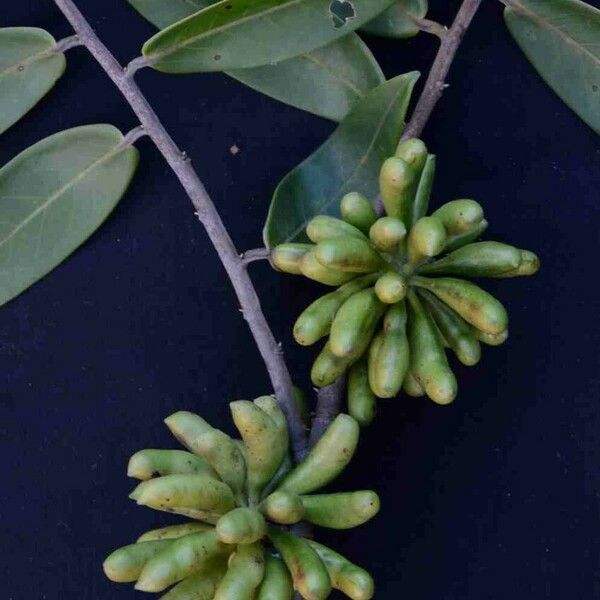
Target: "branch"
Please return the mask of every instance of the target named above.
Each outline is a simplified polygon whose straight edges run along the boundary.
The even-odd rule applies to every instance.
[[[311,448],[316,444],[335,417],[341,412],[342,404],[342,399],[345,389],[345,376],[341,376],[337,381],[330,385],[322,388],[318,390],[317,408],[313,420],[309,440],[309,448]]]
[[[240,257],[243,263],[247,265],[253,262],[264,260],[268,260],[270,256],[270,251],[266,248],[258,248],[249,250],[242,254]]]
[[[196,212],[217,252],[230,279],[240,303],[244,317],[248,324],[265,364],[277,398],[288,420],[295,459],[300,460],[306,452],[306,434],[302,419],[294,399],[292,382],[280,348],[270,329],[262,311],[259,299],[245,267],[212,201],[187,156],[181,152],[167,131],[133,79],[122,67],[98,37],[72,0],[53,0],[70,23],[82,42],[118,88],[133,110],[147,134],[152,140],[174,172],[193,204]]]
[[[58,40],[52,49],[52,52],[57,53],[62,53],[67,51],[70,49],[84,45],[83,44],[78,35],[73,35],[68,37]]]

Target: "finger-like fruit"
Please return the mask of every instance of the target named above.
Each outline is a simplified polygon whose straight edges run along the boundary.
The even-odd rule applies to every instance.
[[[118,549],[108,556],[103,564],[103,569],[107,577],[114,582],[124,583],[137,581],[146,563],[154,557],[172,544],[172,540],[153,540],[126,546]]]
[[[315,255],[315,247],[309,251],[305,253],[300,263],[300,267],[302,274],[308,278],[323,284],[331,286],[339,286],[349,281],[355,277],[354,273],[345,272],[323,266],[317,259]]]
[[[425,165],[428,155],[427,148],[423,141],[417,138],[410,138],[399,143],[395,152],[395,156],[404,160],[415,174],[419,176]]]
[[[343,220],[333,217],[325,215],[319,215],[310,220],[306,228],[307,235],[312,242],[317,243],[325,240],[336,239],[345,239],[349,237],[354,237],[360,239],[365,240],[365,236],[359,229]]]
[[[484,213],[480,204],[473,200],[469,199],[460,199],[449,202],[445,204],[435,211],[432,215],[440,220],[443,224],[450,236],[462,234],[470,230],[484,219]]]
[[[195,441],[203,434],[213,430],[213,427],[198,415],[187,411],[178,411],[165,419],[165,423],[171,432],[178,441],[192,452],[197,453],[195,447]]]
[[[419,290],[419,296],[431,314],[444,339],[455,354],[461,363],[467,366],[473,366],[479,362],[481,355],[481,349],[480,344],[473,331],[473,328],[469,325],[452,309],[432,294],[426,290]]]
[[[380,501],[378,496],[374,491],[367,490],[354,492],[300,496],[305,510],[304,519],[314,524],[324,527],[336,529],[350,529],[366,523],[378,513],[380,506]]]
[[[363,358],[358,361],[350,368],[348,376],[348,412],[361,426],[365,426],[371,423],[375,415],[376,409],[376,401],[375,396],[369,385],[368,374],[367,360]]]
[[[161,476],[173,474],[198,474],[218,478],[217,474],[203,458],[189,452],[179,450],[145,449],[134,454],[129,460],[127,475],[142,481]]]
[[[508,316],[502,304],[487,292],[471,282],[466,280],[447,277],[441,277],[433,279],[422,277],[414,277],[413,282],[416,286],[426,288],[453,309],[466,321],[485,333],[498,334],[508,328]]]
[[[410,231],[408,238],[408,246],[409,260],[411,264],[417,264],[427,258],[431,258],[442,252],[446,244],[447,238],[446,230],[439,219],[431,217],[423,217],[416,222]]]
[[[411,227],[415,223],[422,217],[426,215],[432,190],[436,166],[436,159],[434,155],[429,155],[426,161],[417,188],[411,218],[406,222],[407,227]]]
[[[239,545],[229,564],[229,568],[219,585],[215,593],[214,600],[254,600],[255,592],[260,585],[264,576],[265,566],[263,545],[258,543]]]
[[[315,250],[315,256],[319,263],[327,268],[349,273],[367,273],[375,271],[385,266],[385,264],[379,253],[374,250],[365,238],[361,239],[352,237],[341,237],[333,239],[326,239],[318,243]]]
[[[334,420],[317,443],[302,462],[297,465],[286,477],[279,488],[299,494],[306,494],[323,487],[337,477],[350,461],[357,447],[359,435],[359,426],[355,419],[346,414],[340,414]]]
[[[412,210],[415,178],[415,174],[411,168],[403,159],[395,157],[391,157],[384,162],[381,169],[379,179],[379,185],[382,198],[385,209],[388,216],[396,217],[406,222]]]
[[[405,297],[408,290],[408,285],[405,278],[397,272],[389,271],[377,279],[374,289],[380,301],[387,304],[394,304],[401,301]]]
[[[217,537],[223,542],[227,544],[251,544],[263,538],[266,532],[266,525],[265,520],[262,514],[254,509],[243,507],[239,507],[227,513],[220,518],[216,525],[216,529]]]
[[[487,345],[494,346],[498,346],[505,342],[508,339],[509,335],[508,329],[503,331],[498,334],[493,334],[485,333],[474,328],[474,332],[479,341]]]
[[[473,243],[462,247],[434,262],[423,266],[419,269],[419,273],[430,275],[437,274],[479,277],[491,277],[500,276],[504,273],[511,272],[518,268],[521,262],[521,252],[515,247],[495,241],[482,241],[484,242]]]
[[[187,577],[182,581],[168,591],[165,595],[161,596],[160,600],[213,600],[215,592],[227,569],[227,565],[225,560],[212,560],[200,570]]]
[[[288,273],[298,275],[302,273],[300,266],[302,257],[313,247],[311,244],[297,243],[286,243],[276,246],[271,252],[270,261],[276,269]]]
[[[409,396],[414,397],[420,397],[425,396],[425,391],[417,379],[414,375],[409,369],[406,374],[403,383],[403,389],[405,393]]]
[[[367,236],[370,228],[377,219],[377,215],[371,202],[363,195],[357,192],[351,192],[343,197],[340,204],[340,210],[344,220],[358,229]]]
[[[374,596],[375,588],[374,581],[368,572],[349,561],[346,558],[327,547],[311,540],[309,543],[323,561],[329,574],[333,587],[341,591],[345,594],[352,600],[369,600]]]
[[[214,530],[190,535],[174,540],[170,545],[147,562],[142,571],[135,587],[140,591],[153,592],[159,592],[205,566],[207,562],[230,552],[230,548],[219,540]]]
[[[381,398],[393,398],[399,393],[409,365],[410,352],[406,332],[406,305],[404,301],[393,305],[387,310],[384,320],[384,326],[379,345],[369,356],[369,363],[373,362],[369,367],[369,384],[375,395]]]
[[[324,295],[311,304],[299,317],[295,323],[293,332],[295,340],[302,345],[311,345],[329,333],[334,318],[341,305],[350,297],[375,282],[377,278],[377,274],[368,274],[352,280],[334,291]]]
[[[488,226],[488,222],[484,219],[462,234],[453,235],[448,237],[445,248],[445,252],[449,253],[461,247],[474,242],[484,233]]]
[[[177,538],[194,533],[197,533],[212,530],[212,526],[207,524],[195,521],[191,521],[182,524],[169,526],[153,530],[147,531],[138,538],[137,543],[152,541],[168,540]]]
[[[234,422],[241,435],[247,450],[246,454],[248,489],[250,497],[254,502],[258,497],[261,491],[273,477],[288,451],[289,443],[287,424],[284,418],[283,422],[275,423],[272,417],[258,406],[252,402],[241,400],[230,403],[230,408]]]
[[[379,332],[378,334],[374,336],[368,350],[368,374],[369,386],[370,382],[375,380],[375,367],[377,363],[377,356],[381,347],[382,342],[383,338],[383,332]]]
[[[339,309],[332,323],[330,334],[330,342],[331,350],[336,356],[350,360],[356,360],[363,354],[369,344],[378,322],[386,306],[379,300],[373,288],[369,288],[353,295]]]
[[[293,492],[282,490],[277,490],[268,496],[260,505],[260,509],[271,521],[282,524],[289,525],[294,524],[300,521],[304,514],[304,508],[300,496]]]
[[[130,495],[139,504],[159,509],[190,508],[216,514],[222,514],[233,509],[235,505],[232,492],[228,485],[212,478],[200,475],[170,475],[141,482]]]
[[[325,600],[329,595],[332,589],[329,575],[323,562],[317,553],[311,546],[307,540],[277,529],[269,528],[269,537],[285,563],[292,577],[294,587],[305,600]]]
[[[267,556],[265,566],[265,573],[263,581],[258,591],[256,600],[291,600],[293,595],[293,584],[288,570],[285,565],[280,559],[273,556]]]
[[[346,371],[351,361],[346,358],[341,358],[332,352],[330,342],[327,342],[320,353],[314,361],[311,371],[311,379],[314,385],[318,387],[324,387],[333,383]]]
[[[506,278],[524,276],[529,276],[534,274],[540,269],[540,261],[536,254],[527,250],[520,250],[520,261],[518,266],[513,270],[491,276],[498,278]]]
[[[410,368],[413,373],[429,397],[438,404],[448,404],[455,398],[457,390],[456,380],[448,365],[447,359],[442,345],[430,316],[414,293],[408,293],[410,315],[408,325],[410,348]]]
[[[386,216],[379,219],[371,226],[369,233],[369,237],[376,248],[384,252],[392,253],[397,251],[401,242],[405,237],[407,232],[405,224],[399,218]]]

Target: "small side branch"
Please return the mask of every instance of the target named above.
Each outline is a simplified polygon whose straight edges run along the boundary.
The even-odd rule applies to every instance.
[[[141,138],[147,135],[146,131],[144,127],[140,125],[130,131],[125,135],[123,140],[121,143],[121,147],[127,147],[132,145]]]
[[[258,248],[256,249],[248,250],[240,256],[241,259],[245,266],[253,262],[264,260],[268,260],[270,256],[270,251],[266,248]]]
[[[319,390],[316,411],[312,421],[312,425],[309,440],[309,448],[312,448],[319,440],[330,424],[342,410],[342,401],[345,390],[345,376],[342,376],[334,383]]]
[[[83,46],[84,44],[80,39],[78,35],[73,35],[57,41],[52,51],[55,53],[63,53],[73,48]]]
[[[446,36],[448,32],[448,28],[441,24],[435,21],[429,19],[423,18],[419,18],[413,17],[412,19],[416,27],[421,31],[435,36],[443,40]]]

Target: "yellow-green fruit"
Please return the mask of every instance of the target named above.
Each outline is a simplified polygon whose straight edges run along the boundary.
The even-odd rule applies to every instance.
[[[351,192],[343,197],[340,204],[341,213],[344,220],[358,229],[363,233],[368,235],[370,228],[377,219],[377,215],[371,202],[363,195],[357,192]]]
[[[111,581],[121,583],[132,582],[137,581],[143,569],[147,562],[172,544],[172,540],[154,540],[130,545],[120,548],[107,557],[103,564],[103,569],[106,575]]]
[[[239,545],[229,564],[229,568],[220,583],[214,595],[214,600],[253,600],[257,589],[263,580],[265,570],[264,549],[260,543]]]
[[[304,519],[312,523],[324,527],[336,529],[350,529],[364,524],[378,513],[380,506],[379,496],[371,490],[362,491],[342,493],[314,495],[305,495],[301,497],[305,512]]]
[[[502,304],[487,292],[469,281],[461,279],[446,277],[431,279],[423,277],[415,277],[412,282],[417,286],[427,289],[453,309],[466,321],[485,333],[499,334],[508,328],[508,316]]]
[[[259,540],[266,534],[266,525],[264,517],[257,510],[241,507],[233,510],[222,516],[216,524],[217,537],[223,542],[227,544],[250,544]]]
[[[371,381],[375,381],[375,369],[377,362],[377,356],[381,347],[383,339],[383,332],[379,332],[373,339],[369,347],[368,352],[368,375],[369,385],[371,385]]]
[[[315,360],[311,370],[311,379],[314,385],[320,387],[324,387],[333,383],[346,371],[351,361],[346,358],[340,358],[331,351],[331,343],[327,342],[320,353]]]
[[[293,584],[288,570],[283,562],[278,558],[269,555],[266,559],[265,575],[257,596],[256,600],[291,600],[293,595]]]
[[[159,553],[147,562],[142,571],[135,587],[140,591],[153,592],[159,592],[205,566],[209,562],[230,552],[230,547],[219,541],[214,530],[190,535],[174,540],[166,549]]]
[[[211,477],[218,478],[217,474],[204,459],[189,452],[178,450],[146,449],[135,453],[129,460],[127,472],[128,476],[142,481],[161,476],[173,474],[199,474]]]
[[[354,278],[355,274],[333,269],[323,266],[317,259],[315,255],[315,248],[305,253],[300,263],[300,269],[303,275],[310,279],[329,286],[339,286],[349,281]]]
[[[195,442],[203,434],[213,430],[212,426],[199,416],[188,411],[179,411],[166,418],[164,422],[177,440],[184,446],[193,453],[198,454]]]
[[[367,360],[363,358],[358,361],[350,368],[348,376],[348,412],[361,426],[365,426],[371,423],[375,415],[376,409],[376,401],[375,396],[369,384]]]
[[[304,514],[304,508],[300,496],[296,493],[284,490],[278,490],[269,495],[260,505],[261,510],[271,521],[282,524],[289,525],[294,524],[300,521]]]
[[[333,587],[341,591],[345,594],[352,600],[369,600],[374,596],[375,590],[374,581],[368,572],[350,562],[346,558],[327,547],[311,540],[310,545],[317,553],[324,563],[330,577]]]
[[[292,577],[294,587],[305,600],[325,600],[331,592],[331,581],[327,570],[322,560],[307,540],[277,529],[269,528],[269,537],[285,563]]]
[[[160,600],[213,600],[215,592],[227,569],[226,561],[221,559],[212,561],[206,564],[205,567],[189,576],[168,591],[165,595],[161,596]]]
[[[384,252],[392,253],[397,251],[401,242],[405,237],[407,232],[405,224],[398,218],[388,216],[379,219],[370,227],[369,236],[376,248]]]
[[[406,222],[412,207],[415,178],[415,174],[411,168],[403,159],[395,157],[391,157],[384,162],[381,169],[379,179],[379,185],[385,209],[388,216],[396,217]]]
[[[436,167],[436,157],[433,155],[428,155],[417,186],[411,217],[406,223],[409,228],[422,217],[426,215],[432,190]]]
[[[410,370],[406,374],[403,383],[403,389],[405,393],[409,396],[414,397],[421,397],[425,395],[425,391],[419,382]]]
[[[462,247],[475,241],[484,233],[488,226],[488,222],[484,219],[465,232],[460,234],[449,236],[446,243],[445,250],[448,253]]]
[[[409,233],[408,242],[409,259],[412,264],[417,264],[427,258],[431,258],[442,252],[446,244],[447,238],[446,231],[442,223],[438,218],[431,217],[423,217],[416,222]]]
[[[315,250],[315,256],[321,265],[327,268],[337,270],[348,273],[367,273],[375,271],[383,267],[385,264],[379,253],[372,248],[366,239],[362,239],[351,237],[343,237],[332,239],[326,239],[318,243]]]
[[[432,215],[440,220],[443,224],[449,236],[462,234],[470,230],[484,219],[484,213],[480,204],[473,200],[469,199],[460,199],[449,202],[445,204],[435,211]]]
[[[506,278],[524,276],[529,276],[534,274],[540,269],[540,261],[536,254],[527,250],[520,250],[520,258],[519,265],[513,270],[491,276],[498,278]]]
[[[367,348],[380,318],[384,311],[384,306],[379,300],[373,288],[369,288],[353,295],[339,309],[332,323],[330,334],[330,342],[331,351],[337,356],[351,361],[359,358]]]
[[[325,486],[339,475],[350,461],[357,447],[359,436],[359,426],[355,419],[346,414],[340,414],[334,420],[317,443],[302,462],[297,465],[286,477],[281,484],[281,489],[301,494],[306,494]]]
[[[494,346],[498,346],[504,343],[508,339],[509,335],[508,329],[498,334],[493,334],[485,333],[474,328],[474,333],[479,340],[487,345]]]
[[[358,228],[340,219],[325,215],[319,215],[310,220],[306,228],[306,233],[310,240],[316,243],[326,240],[333,239],[353,237],[364,240],[365,236]]]
[[[272,250],[270,256],[271,262],[276,269],[287,273],[299,275],[302,273],[300,266],[301,260],[305,253],[311,249],[313,245],[301,243],[285,243],[277,246]]]
[[[191,521],[177,525],[168,526],[146,532],[139,537],[137,543],[152,541],[166,540],[175,539],[187,535],[212,530],[213,526],[203,523]]]
[[[413,138],[400,142],[395,153],[396,157],[403,159],[416,174],[420,174],[424,167],[428,156],[427,148],[423,141],[417,138]]]
[[[311,345],[329,333],[334,318],[341,305],[355,293],[371,285],[378,277],[374,274],[368,274],[352,280],[333,292],[324,295],[311,304],[300,316],[295,323],[293,333],[297,342],[302,345]]]

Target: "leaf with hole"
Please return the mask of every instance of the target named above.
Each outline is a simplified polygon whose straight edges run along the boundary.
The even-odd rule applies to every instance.
[[[22,152],[0,170],[0,305],[19,294],[58,265],[93,233],[105,219],[125,192],[137,166],[138,154],[136,148],[124,146],[121,132],[109,125],[90,125],[62,131],[39,142]]]
[[[543,78],[565,103],[596,131],[600,133],[600,10],[577,0],[511,0],[505,11],[505,21],[511,33],[529,60]]]
[[[326,46],[273,65],[228,71],[229,76],[262,93],[287,104],[323,117],[338,121],[342,120],[358,100],[385,80],[379,65],[366,45],[354,32]],[[207,6],[203,0],[128,0],[133,7],[158,28],[162,29]]]
[[[391,5],[395,0],[223,0],[165,29],[146,42],[143,48],[144,56],[152,62],[154,68],[165,72],[178,73],[240,69],[276,63],[324,46],[346,35],[372,19]]]
[[[66,64],[64,55],[53,51],[56,42],[52,36],[42,29],[24,27],[0,28],[0,134],[6,130],[23,116],[45,96],[64,72]]]
[[[363,26],[360,31],[376,36],[401,39],[406,38],[413,37],[419,33],[420,29],[416,24],[415,20],[422,19],[427,15],[428,7],[428,0],[399,0],[385,11],[374,19]]]
[[[397,77],[381,85],[360,101],[324,144],[283,179],[275,191],[263,233],[265,244],[268,248],[287,241],[306,241],[305,226],[317,214],[339,215],[339,201],[349,191],[359,191],[372,200],[378,195],[378,177],[382,162],[394,153],[404,126],[404,120],[413,88],[419,76],[415,71]]]

